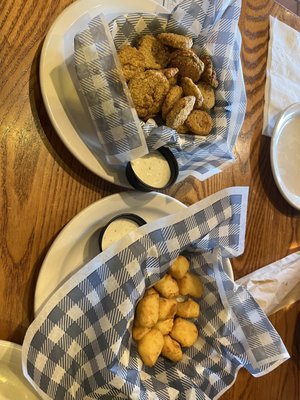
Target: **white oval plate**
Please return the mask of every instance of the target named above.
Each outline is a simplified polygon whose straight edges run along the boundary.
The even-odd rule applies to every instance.
[[[22,350],[22,346],[6,341],[0,340],[0,400],[35,400],[40,398],[26,379],[23,374],[22,369],[22,359],[21,361]]]
[[[56,131],[68,149],[82,164],[97,175],[108,181],[124,187],[131,188],[126,178],[124,169],[114,169],[104,162],[97,134],[84,101],[76,90],[77,82],[76,74],[73,63],[74,43],[74,36],[85,28],[90,20],[102,12],[108,22],[119,15],[130,12],[159,13],[164,13],[168,12],[165,8],[150,0],[78,0],[63,11],[53,24],[46,37],[42,49],[40,63],[40,81],[43,100],[50,119]]]
[[[183,210],[186,206],[174,198],[158,193],[125,192],[106,197],[92,204],[83,210],[72,219],[61,231],[53,243],[44,260],[40,270],[35,291],[34,306],[35,315],[37,315],[41,308],[57,288],[81,267],[96,256],[99,252],[98,238],[99,234],[99,229],[103,226],[113,217],[122,213],[134,213],[140,216],[148,222],[152,221]],[[224,268],[228,275],[234,280],[230,260],[224,259]]]
[[[287,202],[295,208],[300,210],[300,128],[300,122],[297,126],[295,119],[300,120],[300,103],[298,103],[290,106],[284,111],[281,114],[275,126],[271,142],[270,153],[272,170],[274,178],[280,192]],[[293,129],[296,129],[297,140],[287,141],[287,133],[283,134],[287,126],[292,123],[295,124]],[[288,166],[288,170],[284,169],[280,161],[281,157],[286,157],[284,164]]]

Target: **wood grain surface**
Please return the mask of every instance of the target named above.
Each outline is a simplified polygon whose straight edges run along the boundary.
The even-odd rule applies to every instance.
[[[0,230],[1,234],[0,249],[0,339],[21,343],[27,328],[33,318],[33,297],[36,279],[42,262],[51,244],[62,227],[81,210],[93,202],[108,195],[122,190],[91,173],[76,160],[65,147],[51,125],[42,101],[38,80],[38,65],[43,39],[49,27],[71,0],[26,0],[0,0],[0,172]],[[245,253],[233,261],[234,274],[237,278],[300,249],[300,213],[291,208],[282,198],[277,189],[271,173],[269,153],[270,139],[261,135],[262,129],[266,62],[267,56],[269,15],[275,16],[300,31],[300,19],[271,0],[244,0],[240,23],[243,40],[242,53],[243,68],[248,100],[246,118],[235,151],[237,161],[221,173],[202,183],[191,178],[171,188],[168,193],[187,204],[191,204],[223,188],[235,185],[246,185],[250,188]],[[266,376],[254,379],[246,371],[240,371],[236,383],[221,398],[225,400],[300,400],[299,348],[300,336],[300,306],[298,302],[286,310],[276,313],[271,319],[291,354],[291,359]]]

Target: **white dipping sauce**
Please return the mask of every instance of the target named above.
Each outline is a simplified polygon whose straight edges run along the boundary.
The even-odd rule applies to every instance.
[[[112,243],[116,242],[130,232],[133,231],[139,227],[139,225],[135,222],[131,220],[124,218],[119,218],[110,223],[106,229],[102,238],[102,250],[104,250],[109,247]]]
[[[169,164],[163,155],[159,152],[155,151],[135,160],[131,161],[131,165],[133,170],[140,180],[150,186],[157,188],[162,188],[167,185],[171,177],[171,172]]]
[[[278,141],[277,150],[277,158],[279,173],[288,191],[297,196],[300,196],[300,125],[300,117],[296,117],[288,121],[283,128]]]

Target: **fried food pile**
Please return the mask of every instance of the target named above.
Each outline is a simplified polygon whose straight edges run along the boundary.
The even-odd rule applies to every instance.
[[[200,308],[198,303],[190,297],[201,298],[203,291],[203,286],[199,277],[189,271],[189,261],[183,256],[179,256],[173,263],[164,277],[153,286],[146,291],[144,296],[137,304],[132,332],[133,338],[137,343],[137,348],[143,362],[146,366],[151,367],[155,364],[160,354],[172,361],[177,362],[183,358],[182,347],[190,347],[195,343],[198,337],[198,330],[195,324],[190,320],[198,317],[200,313]]]
[[[215,105],[215,96],[214,89],[218,87],[218,81],[210,56],[204,55],[199,57],[192,49],[193,40],[185,36],[172,33],[161,33],[156,36],[150,35],[143,36],[139,41],[137,48],[127,45],[122,48],[118,53],[124,76],[127,82],[138,116],[146,121],[160,114],[167,126],[174,129],[180,134],[186,134],[191,133],[197,135],[205,136],[209,134],[213,126],[213,122],[209,113]]]

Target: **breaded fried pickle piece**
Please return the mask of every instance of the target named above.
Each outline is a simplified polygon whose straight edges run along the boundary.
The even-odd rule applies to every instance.
[[[179,295],[179,289],[176,280],[172,278],[169,274],[165,274],[164,277],[155,284],[154,287],[162,296],[168,299]]]
[[[201,109],[205,110],[209,110],[213,108],[215,105],[215,95],[213,87],[209,85],[209,84],[205,82],[199,81],[197,84],[197,85],[201,92],[203,97],[203,102],[201,108]]]
[[[183,93],[183,89],[180,86],[176,85],[172,87],[171,87],[166,97],[162,107],[162,115],[163,119],[166,119],[166,117],[169,112],[173,107],[177,101],[181,98]]]
[[[204,64],[204,70],[201,76],[201,80],[208,83],[209,84],[214,88],[217,88],[218,86],[218,82],[216,72],[213,67],[212,61],[210,57],[206,55],[205,56],[201,56],[201,60]]]
[[[167,115],[166,120],[166,125],[171,128],[176,129],[180,126],[184,124],[189,115],[193,109],[195,101],[195,97],[193,96],[186,96],[177,101],[171,110]]]
[[[208,135],[211,131],[213,126],[213,122],[211,116],[205,111],[199,110],[195,110],[191,112],[186,121],[186,125],[190,130],[193,134],[204,136]]]
[[[203,101],[203,97],[200,88],[188,77],[183,77],[181,80],[181,86],[183,90],[184,95],[187,96],[194,96],[196,99],[194,107],[196,109],[200,109],[202,105]]]
[[[124,46],[118,53],[119,59],[122,66],[122,70],[126,81],[128,81],[134,76],[139,73],[144,71],[145,69],[145,60],[144,56],[140,51],[133,47],[129,46]]]
[[[146,366],[151,367],[155,364],[162,350],[164,343],[164,339],[162,333],[157,329],[153,328],[147,333],[143,336],[141,340],[137,343],[137,347],[139,354],[141,357],[143,362]]]
[[[177,84],[177,80],[179,69],[175,67],[171,68],[166,68],[161,70],[164,74],[168,80],[170,85],[170,87],[175,85]]]
[[[159,315],[159,294],[151,294],[144,297],[138,302],[136,310],[135,321],[136,325],[148,328],[152,327],[157,323]]]
[[[167,335],[165,336],[164,337],[164,343],[161,354],[165,357],[174,362],[177,362],[182,360],[183,355],[181,347],[179,343],[174,340],[168,335]]]
[[[157,35],[157,38],[164,44],[171,47],[178,49],[188,49],[192,47],[193,45],[193,39],[189,37],[177,34],[171,33],[162,33]]]
[[[172,330],[171,329],[170,335],[173,339],[180,343],[183,347],[189,347],[193,345],[196,341],[198,337],[198,330],[195,324],[192,322],[179,317],[175,319]]]
[[[157,69],[165,68],[169,60],[169,52],[167,48],[157,38],[152,35],[146,35],[141,38],[139,45],[139,51],[144,55],[146,68]]]
[[[128,85],[138,116],[145,119],[145,120],[157,114],[160,110],[167,94],[169,90],[169,83],[167,79],[163,73],[158,71],[152,70],[148,70],[135,76],[130,80]]]
[[[197,82],[199,79],[204,69],[204,64],[196,54],[190,49],[185,50],[177,50],[171,54],[169,66],[172,67],[178,67],[180,76],[187,77],[191,78],[193,82]]]
[[[185,134],[189,133],[189,131],[188,127],[184,124],[176,128],[177,133],[181,134]]]
[[[172,277],[176,279],[182,279],[187,272],[189,268],[189,262],[187,258],[181,255],[179,255],[176,259],[171,265],[169,269],[169,272]]]

